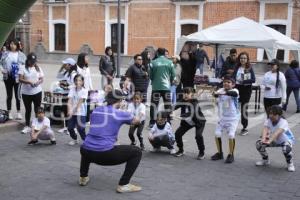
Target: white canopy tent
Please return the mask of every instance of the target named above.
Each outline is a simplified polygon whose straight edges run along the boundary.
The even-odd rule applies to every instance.
[[[300,58],[300,43],[290,38],[271,28],[244,17],[240,17],[230,21],[217,25],[189,35],[179,38],[177,45],[177,55],[180,52],[185,42],[197,42],[202,43],[206,45],[211,45],[216,46],[216,48],[224,46],[233,47],[241,47],[258,48],[265,49],[269,60],[276,57],[277,49],[290,50],[294,51],[294,56],[298,61]]]

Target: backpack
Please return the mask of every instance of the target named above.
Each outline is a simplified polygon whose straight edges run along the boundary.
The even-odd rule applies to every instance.
[[[4,122],[8,121],[9,117],[9,115],[8,111],[0,109],[0,123],[6,123]]]

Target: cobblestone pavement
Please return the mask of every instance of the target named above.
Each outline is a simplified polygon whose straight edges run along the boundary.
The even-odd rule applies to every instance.
[[[264,116],[262,111],[258,114],[250,114],[250,123],[249,136],[237,136],[235,162],[231,164],[226,164],[222,161],[212,161],[208,158],[215,153],[216,149],[214,142],[215,115],[210,104],[202,107],[208,119],[204,132],[206,148],[206,159],[200,161],[195,159],[197,155],[194,128],[184,135],[185,156],[178,158],[171,156],[167,152],[159,153],[149,153],[150,146],[148,142],[141,162],[131,182],[142,185],[143,189],[140,193],[124,194],[117,194],[115,190],[119,179],[124,169],[124,165],[109,167],[91,165],[89,177],[92,179],[87,187],[78,187],[79,167],[80,159],[79,146],[72,147],[67,145],[70,139],[67,135],[57,133],[57,146],[52,146],[47,143],[43,143],[33,146],[26,146],[30,135],[22,135],[18,132],[0,133],[0,199],[7,200],[61,200],[65,199],[80,200],[84,199],[117,200],[135,199],[154,200],[170,199],[183,200],[194,200],[263,199],[300,199],[300,161],[299,157],[300,127],[299,120],[300,114],[292,114],[293,103],[287,114],[287,118],[297,139],[294,149],[294,160],[297,172],[291,173],[286,171],[284,158],[279,148],[269,149],[271,163],[270,167],[255,167],[254,162],[260,158],[255,148],[255,142],[260,135]],[[128,126],[124,125],[120,130],[119,140],[121,144],[129,144],[128,134]],[[225,155],[228,151],[227,138],[223,137],[223,144]],[[179,125],[179,121],[175,120],[171,123],[175,130]],[[148,131],[145,127],[143,134],[146,139]],[[54,77],[54,72],[46,75]],[[0,91],[5,91],[1,84]],[[46,80],[46,87],[50,79]],[[1,96],[1,103],[5,100]]]

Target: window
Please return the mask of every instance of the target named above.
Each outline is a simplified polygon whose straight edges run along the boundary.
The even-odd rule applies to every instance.
[[[54,40],[55,44],[54,42],[54,50],[57,51],[66,51],[66,43],[65,32],[66,34],[65,28],[65,24],[55,24],[54,27],[54,38],[55,36]]]
[[[111,44],[112,50],[113,52],[117,52],[118,42],[118,24],[116,23],[112,24],[111,25]],[[121,53],[124,54],[124,24],[121,24]]]
[[[185,36],[196,32],[198,31],[198,25],[194,24],[185,24],[181,25],[181,36]]]
[[[273,24],[271,25],[266,25],[271,28],[272,28],[285,35],[286,33],[286,26],[284,25]],[[282,60],[283,62],[284,58],[284,50],[281,50],[281,49],[277,51],[277,56],[275,57],[279,60]],[[264,55],[263,59],[266,60],[267,60],[267,56],[265,51],[264,50]]]

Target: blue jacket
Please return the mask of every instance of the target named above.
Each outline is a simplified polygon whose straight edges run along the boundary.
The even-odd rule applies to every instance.
[[[298,68],[293,68],[289,67],[285,73],[286,80],[287,84],[287,87],[294,88],[300,88],[300,69]]]

